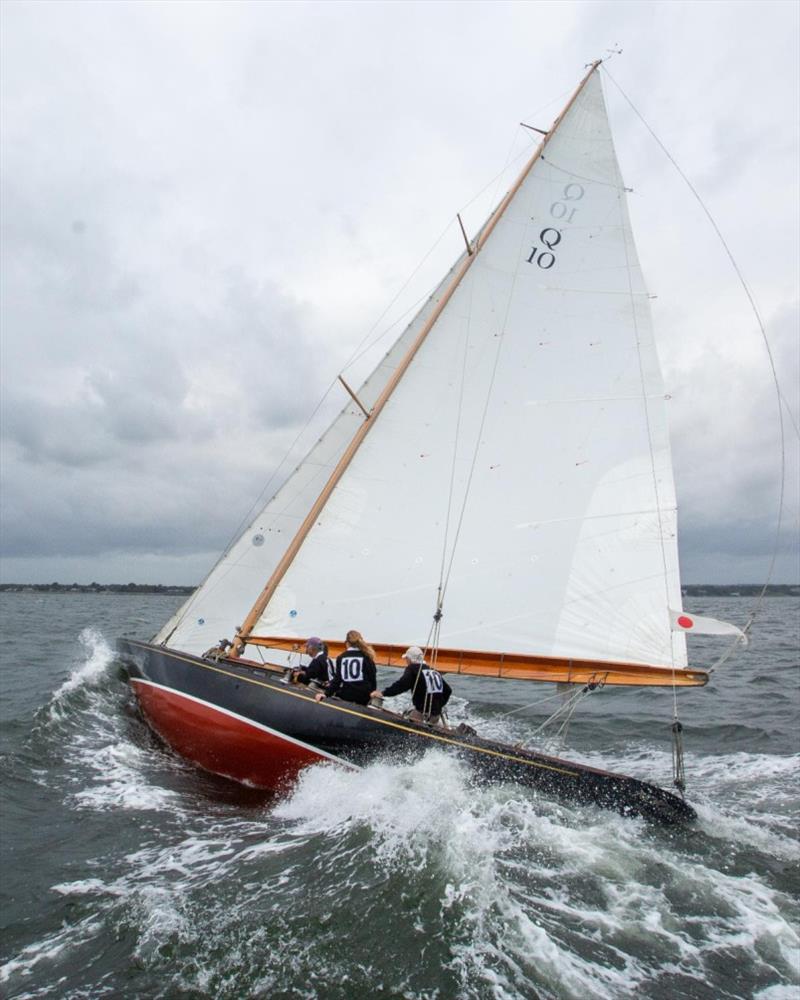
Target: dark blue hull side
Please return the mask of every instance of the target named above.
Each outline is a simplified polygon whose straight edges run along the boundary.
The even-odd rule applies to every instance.
[[[592,804],[667,824],[685,822],[696,817],[693,809],[675,794],[636,779],[470,735],[414,723],[394,713],[330,698],[318,704],[306,687],[286,683],[280,674],[247,661],[225,660],[214,662],[166,648],[132,640],[119,640],[118,651],[148,722],[171,746],[209,770],[264,787],[279,787],[311,762],[332,759],[346,766],[362,766],[384,756],[419,754],[435,745],[459,756],[478,774],[488,781],[513,781],[569,801]]]

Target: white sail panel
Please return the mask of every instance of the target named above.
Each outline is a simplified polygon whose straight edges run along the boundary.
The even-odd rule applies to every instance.
[[[231,638],[246,616],[364,418],[355,403],[349,403],[276,493],[256,515],[236,541],[220,559],[204,582],[157,634],[153,640],[190,653],[201,653],[222,638]],[[372,406],[421,328],[436,307],[462,258],[453,266],[405,330],[357,392],[359,398],[367,408]],[[292,608],[287,606],[284,617],[290,619]]]
[[[254,631],[260,635],[338,635],[355,626],[374,642],[424,642],[435,607],[442,560],[450,564],[441,637],[443,646],[584,658],[685,665],[684,637],[671,631],[668,607],[680,608],[674,493],[661,378],[653,340],[647,297],[630,228],[623,189],[597,72],[589,79],[459,285],[335,489]]]

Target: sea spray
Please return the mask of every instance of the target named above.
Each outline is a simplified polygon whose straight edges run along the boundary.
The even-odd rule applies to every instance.
[[[104,636],[96,628],[88,627],[82,630],[78,637],[78,641],[84,653],[82,660],[55,692],[52,699],[56,704],[66,695],[82,687],[95,685],[101,681],[114,657],[113,649]]]
[[[127,615],[145,635],[139,598],[52,597],[63,631],[31,651],[24,676],[10,649],[4,650],[13,698],[4,786],[7,844],[14,848],[4,868],[3,993],[11,998],[113,996],[346,1000],[353,996],[486,1000],[589,998],[787,1000],[797,994],[797,854],[796,717],[783,719],[797,698],[761,706],[749,697],[760,677],[782,672],[784,690],[797,683],[794,660],[780,663],[769,644],[754,648],[757,659],[721,683],[710,706],[705,691],[687,705],[689,797],[701,815],[694,828],[667,833],[601,810],[561,804],[515,786],[479,787],[458,762],[437,752],[413,762],[390,758],[353,773],[322,764],[307,771],[286,798],[275,800],[206,775],[167,750],[149,731],[115,662],[90,667],[95,647],[75,641],[88,623],[104,641],[130,628]],[[604,691],[590,717],[573,721],[571,754],[608,768],[669,779],[669,748],[652,724],[651,698],[624,700]],[[475,685],[460,684],[455,707],[483,732],[485,720],[500,737],[529,738],[537,722],[522,713],[503,719],[529,690],[487,681],[485,705]],[[31,635],[42,609],[28,613],[25,595],[12,595],[21,612],[15,630]],[[740,743],[719,724],[736,716],[740,703],[748,706]],[[170,611],[161,598],[151,602],[152,632]]]

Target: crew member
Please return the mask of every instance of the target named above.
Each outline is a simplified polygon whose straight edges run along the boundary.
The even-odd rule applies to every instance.
[[[318,637],[312,636],[307,641],[305,645],[305,653],[312,658],[309,663],[293,672],[293,678],[296,682],[307,685],[312,682],[323,688],[333,680],[335,669],[333,662],[329,657],[327,647]]]
[[[422,651],[418,646],[411,646],[404,655],[407,665],[400,678],[382,691],[373,691],[371,697],[391,697],[410,690],[414,707],[407,715],[412,721],[428,723],[434,725],[441,724],[441,714],[453,691],[440,672],[425,663]]]
[[[337,657],[333,679],[326,685],[325,692],[317,695],[315,700],[320,701],[327,696],[336,696],[343,700],[365,705],[369,703],[370,695],[377,683],[374,651],[365,641],[357,630],[349,630],[346,636],[347,649]]]

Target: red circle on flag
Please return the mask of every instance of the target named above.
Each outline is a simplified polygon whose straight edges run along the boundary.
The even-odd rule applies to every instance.
[[[688,629],[692,627],[694,623],[692,619],[688,616],[682,615],[677,618],[677,624],[683,628]]]

